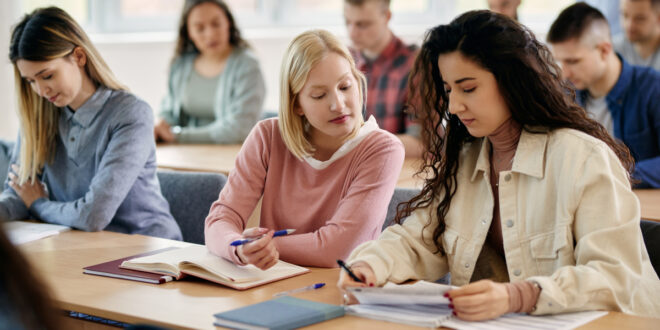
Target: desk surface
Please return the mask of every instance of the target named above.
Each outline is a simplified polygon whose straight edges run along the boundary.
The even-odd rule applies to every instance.
[[[162,144],[157,146],[157,162],[159,168],[175,170],[216,172],[227,174],[234,168],[234,161],[240,149],[241,145],[190,145]],[[648,190],[634,190],[640,200],[642,218],[656,221],[660,221],[660,189],[652,189]],[[421,188],[423,181],[421,178],[414,176],[421,164],[421,159],[405,159],[399,179],[398,178],[397,187],[408,188]]]
[[[71,310],[128,323],[148,323],[167,327],[213,329],[213,314],[270,299],[274,293],[304,286],[318,282],[324,282],[328,285],[323,289],[297,294],[295,297],[340,305],[341,296],[336,284],[338,269],[313,269],[310,273],[244,291],[233,290],[205,281],[192,278],[158,285],[82,274],[82,267],[168,246],[185,246],[187,243],[137,235],[128,235],[109,232],[88,233],[79,231],[71,231],[22,245],[21,249],[33,262],[41,274],[45,274],[47,283],[52,287],[58,306],[65,310]],[[638,317],[615,312],[611,313],[586,325],[580,329],[602,329],[607,328],[648,329],[657,326],[658,319]],[[320,329],[361,328],[400,329],[403,325],[365,319],[352,316],[347,316],[316,325]]]

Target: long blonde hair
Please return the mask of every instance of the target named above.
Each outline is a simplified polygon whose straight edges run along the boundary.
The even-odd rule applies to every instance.
[[[18,111],[20,122],[20,136],[21,142],[19,158],[20,162],[19,183],[24,183],[29,179],[34,183],[46,163],[51,161],[55,151],[55,141],[58,131],[59,111],[56,106],[37,94],[21,76],[16,64],[17,60],[38,61],[47,61],[67,56],[77,47],[81,48],[86,55],[85,72],[94,84],[116,90],[126,90],[126,87],[117,80],[88,37],[80,26],[62,9],[56,7],[38,8],[26,16],[13,28],[9,56],[14,66],[15,82],[17,87]]]
[[[305,133],[306,119],[294,112],[297,101],[297,97],[307,80],[310,70],[330,52],[338,54],[348,61],[353,75],[357,81],[360,101],[359,107],[362,108],[364,101],[364,89],[366,85],[366,80],[364,76],[356,67],[353,59],[345,45],[329,32],[324,30],[310,30],[299,35],[291,42],[284,56],[281,68],[280,83],[279,131],[288,149],[299,159],[310,156],[315,150]],[[363,122],[363,118],[360,116],[352,135],[356,135]]]

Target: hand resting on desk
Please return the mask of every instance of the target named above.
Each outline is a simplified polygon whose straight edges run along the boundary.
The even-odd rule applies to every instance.
[[[277,263],[279,259],[279,253],[273,241],[273,237],[274,231],[266,228],[248,228],[243,233],[243,238],[252,238],[264,235],[262,238],[246,244],[240,245],[236,248],[236,253],[241,261],[247,264],[251,264],[263,270],[269,269]]]

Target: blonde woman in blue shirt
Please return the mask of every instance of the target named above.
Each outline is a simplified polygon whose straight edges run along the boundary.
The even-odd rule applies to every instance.
[[[181,240],[181,231],[169,211],[169,205],[161,194],[156,169],[152,110],[146,103],[129,93],[115,78],[80,26],[64,11],[55,7],[36,9],[22,19],[13,29],[9,56],[14,68],[19,100],[20,135],[12,156],[12,164],[0,201],[0,220],[37,219],[89,231],[105,230],[150,235]]]
[[[163,102],[159,121],[156,124],[154,133],[157,141],[185,143],[218,143],[222,144],[241,143],[260,118],[265,94],[265,85],[258,61],[242,38],[228,7],[222,0],[187,0],[181,18],[175,56],[171,66],[168,84],[168,93]]]

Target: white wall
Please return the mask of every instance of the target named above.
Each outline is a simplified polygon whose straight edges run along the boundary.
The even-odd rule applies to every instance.
[[[15,140],[18,130],[18,122],[15,110],[14,81],[13,67],[8,59],[8,53],[10,38],[10,33],[11,25],[19,15],[14,1],[0,1],[0,139],[8,139]]]

